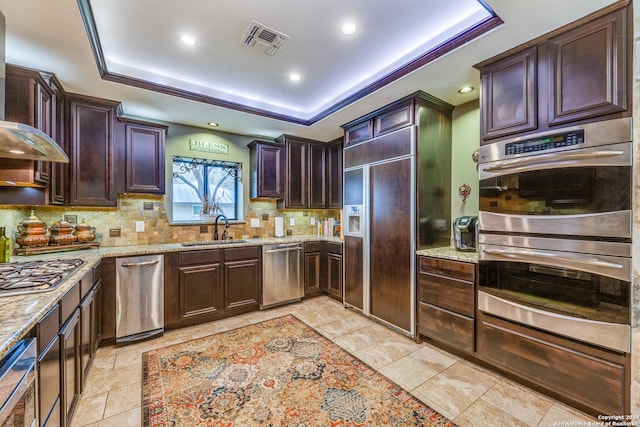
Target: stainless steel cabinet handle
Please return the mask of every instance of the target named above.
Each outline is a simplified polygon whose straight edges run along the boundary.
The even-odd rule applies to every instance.
[[[598,260],[591,258],[586,258],[578,256],[560,255],[556,253],[534,250],[505,250],[501,249],[488,248],[481,251],[488,254],[499,255],[514,259],[521,259],[526,262],[531,262],[532,260],[525,257],[530,257],[549,258],[586,264],[599,267],[621,269],[625,267],[621,264]]]
[[[603,151],[599,151],[583,153],[558,153],[539,155],[532,158],[529,157],[499,162],[492,166],[485,168],[484,171],[490,172],[508,170],[533,169],[548,168],[556,164],[561,164],[567,161],[576,161],[592,159],[600,159],[604,157],[610,157],[623,155],[626,153],[621,150],[607,150]]]
[[[125,263],[121,264],[122,267],[126,267],[130,268],[131,267],[142,267],[147,266],[154,265],[159,263],[159,261],[155,260],[154,261],[150,261],[134,263]]]
[[[265,253],[288,252],[291,251],[297,251],[303,249],[300,247],[288,247],[279,249],[266,250]]]

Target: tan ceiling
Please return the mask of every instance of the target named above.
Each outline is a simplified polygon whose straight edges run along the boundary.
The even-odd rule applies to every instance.
[[[349,0],[300,1],[290,0],[225,2],[205,0],[89,0],[107,71],[211,97],[241,106],[240,110],[203,103],[101,79],[98,66],[76,0],[0,0],[0,9],[6,17],[6,59],[8,63],[54,72],[68,91],[122,101],[124,115],[204,127],[209,120],[218,122],[222,131],[272,138],[285,133],[327,141],[342,135],[340,125],[415,91],[422,90],[456,106],[478,98],[478,90],[466,95],[457,94],[457,89],[463,85],[479,86],[478,73],[472,65],[616,2],[611,0],[565,0],[561,1],[487,0],[487,4],[505,23],[436,60],[345,106],[309,126],[244,112],[254,109],[305,121],[322,116],[334,106],[411,60],[424,51],[430,38],[441,41],[456,33],[441,24],[449,19],[463,21],[477,0]],[[253,19],[290,37],[276,55],[270,56],[242,44],[242,34]],[[352,36],[342,36],[337,29],[346,18],[358,22],[358,32]],[[182,32],[190,32],[198,38],[193,48],[180,47],[176,36]],[[300,72],[302,80],[293,84],[286,79],[289,72]]]

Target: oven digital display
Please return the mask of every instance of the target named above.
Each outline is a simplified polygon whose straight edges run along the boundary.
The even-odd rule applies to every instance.
[[[562,147],[570,146],[584,143],[584,130],[578,130],[578,131],[563,133],[564,134],[553,135],[537,138],[509,143],[505,145],[505,154],[510,155],[533,152],[542,151]]]

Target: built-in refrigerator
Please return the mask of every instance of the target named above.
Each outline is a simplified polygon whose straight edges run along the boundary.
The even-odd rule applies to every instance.
[[[344,189],[344,201],[343,210],[345,217],[344,243],[345,283],[344,303],[411,336],[415,335],[415,214],[415,160],[415,125],[380,137],[363,144],[345,148]],[[396,150],[384,150],[392,145]]]

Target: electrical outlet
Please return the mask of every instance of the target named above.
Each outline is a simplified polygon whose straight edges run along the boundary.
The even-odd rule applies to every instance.
[[[290,222],[289,220],[290,226],[295,226],[295,218],[290,218]]]
[[[153,202],[143,202],[143,210],[153,210]]]
[[[208,233],[209,229],[209,226],[207,225],[201,225],[200,224],[199,229],[200,234]]]
[[[267,214],[262,214],[262,220],[264,221],[268,221],[269,217],[269,215]]]
[[[293,233],[291,229],[287,229],[286,231],[286,235],[289,236],[291,236]]]
[[[315,217],[311,217],[310,220],[310,225],[315,225],[316,221]]]
[[[109,229],[109,237],[121,237],[121,229],[119,228],[113,228]]]
[[[303,211],[303,217],[307,217],[309,214],[307,211]]]
[[[252,228],[256,228],[260,227],[260,220],[257,218],[251,218],[250,225]]]
[[[144,232],[145,228],[145,226],[144,221],[136,221],[135,227],[135,231],[138,232]]]

